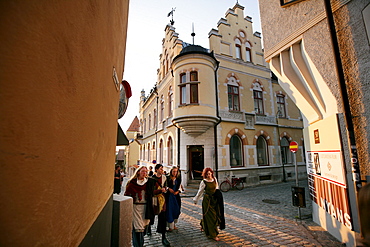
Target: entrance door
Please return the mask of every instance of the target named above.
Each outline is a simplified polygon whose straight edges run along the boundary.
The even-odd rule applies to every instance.
[[[190,171],[190,175],[189,179],[202,179],[202,172],[204,168],[204,150],[203,146],[195,145],[188,147],[189,167]]]

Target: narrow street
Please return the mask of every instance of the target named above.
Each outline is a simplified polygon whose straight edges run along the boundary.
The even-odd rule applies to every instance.
[[[312,221],[311,214],[311,202],[309,199],[307,181],[300,181],[300,186],[305,187],[306,203],[307,207],[301,209],[301,220],[298,219],[298,208],[292,206],[292,199],[291,186],[295,186],[295,182],[291,182],[265,185],[254,187],[248,187],[241,191],[231,190],[223,194],[225,207],[226,229],[221,231],[219,235],[221,240],[218,242],[207,238],[200,230],[199,222],[202,212],[200,201],[196,206],[192,201],[192,196],[182,198],[182,206],[180,218],[177,225],[178,229],[172,232],[167,233],[167,237],[172,246],[273,246],[344,246],[333,237]],[[145,246],[162,246],[160,235],[156,233],[149,237],[145,236]],[[156,231],[156,223],[152,228],[153,233]]]

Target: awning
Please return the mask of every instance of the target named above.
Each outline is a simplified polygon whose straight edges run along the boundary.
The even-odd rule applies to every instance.
[[[116,124],[118,124],[117,133],[117,144],[115,145],[119,146],[124,145],[129,145],[129,142],[126,136],[118,123]]]

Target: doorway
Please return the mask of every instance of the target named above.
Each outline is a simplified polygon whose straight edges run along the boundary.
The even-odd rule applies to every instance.
[[[188,151],[190,176],[189,179],[195,179],[197,180],[202,179],[202,172],[204,168],[204,146],[198,145],[190,145],[192,146],[188,146]]]

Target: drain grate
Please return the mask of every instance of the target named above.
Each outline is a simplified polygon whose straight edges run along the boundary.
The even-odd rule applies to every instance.
[[[280,202],[276,200],[266,199],[261,200],[266,203],[273,204],[279,204]]]

